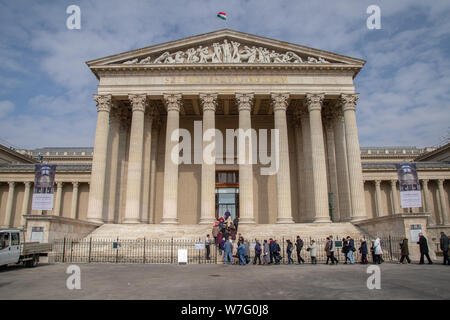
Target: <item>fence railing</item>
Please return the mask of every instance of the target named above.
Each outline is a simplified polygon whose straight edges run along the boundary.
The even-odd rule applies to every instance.
[[[218,246],[211,244],[209,258],[207,260],[205,243],[200,239],[196,240],[170,239],[159,240],[151,239],[123,240],[119,239],[73,239],[65,238],[61,240],[54,240],[51,254],[55,262],[72,263],[135,263],[158,264],[178,264],[178,249],[187,249],[187,264],[215,264],[224,262]],[[398,261],[401,255],[399,243],[401,242],[401,237],[389,237],[381,239],[384,261]],[[288,263],[288,257],[286,252],[287,244],[285,240],[289,239],[294,243],[296,237],[273,237],[280,245],[282,258],[281,263]],[[326,239],[315,239],[317,251],[317,262],[325,262],[327,258],[325,250]],[[310,255],[306,250],[311,240],[310,238],[303,238],[304,246],[300,256],[307,262],[311,262]],[[355,247],[354,258],[356,262],[361,260],[359,249],[362,239],[354,239]],[[335,257],[342,263],[345,259],[342,248],[336,248]],[[250,258],[252,262],[255,254],[253,247],[254,239],[249,239],[250,244]],[[370,263],[372,257],[370,252],[371,244],[370,240],[366,240],[369,253],[367,257]],[[297,262],[295,246],[291,257]],[[264,239],[258,239],[262,246]],[[234,249],[233,255],[237,254]]]

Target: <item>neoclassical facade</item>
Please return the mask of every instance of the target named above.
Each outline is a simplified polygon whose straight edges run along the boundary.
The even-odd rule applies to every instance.
[[[222,30],[153,46],[86,62],[99,81],[98,92],[94,96],[98,113],[92,161],[89,152],[85,152],[78,163],[75,155],[65,154],[72,162],[62,161],[57,170],[54,215],[102,224],[210,224],[226,210],[239,217],[242,224],[270,224],[356,222],[406,212],[399,204],[399,193],[394,162],[412,160],[419,154],[407,155],[401,152],[388,162],[388,154],[383,155],[382,161],[364,161],[369,155],[362,153],[359,143],[356,116],[358,97],[353,80],[364,65],[363,60],[230,30]],[[236,157],[226,157],[225,144],[213,151],[215,162],[178,163],[187,156],[173,151],[180,141],[177,129],[182,129],[192,137],[191,159],[197,158],[216,136],[207,141],[200,138],[210,129],[216,129],[225,137],[228,129],[255,130],[260,143],[260,132],[266,132],[268,143],[265,148],[252,139],[258,154],[272,155],[273,143],[269,130],[277,129],[279,136],[278,152],[279,160],[277,174],[261,175],[261,169],[267,167],[267,163],[239,163]],[[448,225],[450,165],[442,163],[418,165],[419,177],[423,183],[424,207],[413,209],[416,213],[429,212],[429,225]],[[0,212],[3,225],[15,225],[23,222],[16,212],[30,214],[30,190],[33,178],[29,168],[0,167]],[[233,149],[238,151],[237,139],[233,139]],[[245,146],[249,148],[249,139],[245,139]],[[20,188],[19,197],[13,190]]]

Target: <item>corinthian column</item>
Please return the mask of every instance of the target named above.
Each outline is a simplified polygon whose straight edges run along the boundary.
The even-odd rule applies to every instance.
[[[119,150],[119,142],[120,120],[120,111],[116,109],[111,113],[110,120],[109,150],[109,156],[107,169],[108,173],[106,181],[106,192],[105,197],[109,200],[105,204],[106,218],[105,222],[110,223],[114,223],[115,211],[117,210],[116,205],[116,197],[118,193],[118,182],[117,176],[118,172]]]
[[[325,155],[324,140],[321,112],[324,94],[307,94],[305,102],[309,112],[310,118],[311,146],[313,177],[314,201],[314,222],[330,222],[328,203],[328,198]]]
[[[444,226],[448,224],[448,213],[447,209],[445,193],[444,191],[443,184],[444,180],[443,179],[439,179],[438,182],[438,186],[440,199],[441,209],[441,220]]]
[[[383,216],[382,208],[381,193],[381,187],[380,189],[381,181],[379,180],[375,180],[376,196],[376,213],[378,217],[379,217]]]
[[[335,141],[333,124],[334,120],[334,114],[327,114],[325,128],[326,126],[326,134],[327,148],[329,175],[330,187],[330,191],[333,195],[333,221],[336,222],[340,221],[340,208],[339,197],[337,176],[336,159]]]
[[[397,180],[392,180],[390,181],[391,185],[392,196],[393,202],[392,200],[393,206],[393,214],[395,214],[399,212],[398,198],[397,189]]]
[[[91,181],[90,186],[87,219],[92,222],[103,223],[102,215],[103,211],[105,188],[105,179],[109,125],[109,118],[112,102],[112,95],[93,95],[97,105],[98,112],[94,145],[94,153],[92,162]]]
[[[55,202],[54,215],[59,216],[61,216],[61,208],[62,192],[63,182],[57,182],[56,200]]]
[[[365,201],[363,184],[361,160],[356,117],[356,102],[358,98],[358,94],[341,94],[339,100],[344,113],[346,144],[347,150],[348,164],[350,188],[351,202],[352,211],[351,212],[351,221],[366,219],[367,217],[365,207]]]
[[[151,145],[152,149],[151,154],[151,167],[150,169],[151,173],[150,182],[150,214],[149,223],[155,223],[155,204],[156,192],[155,188],[156,176],[156,165],[158,152],[158,148],[159,132],[161,125],[159,117],[154,119],[154,123],[152,126],[152,140]]]
[[[428,179],[424,179],[422,180],[424,199],[424,211],[428,213],[430,213],[430,215],[427,220],[428,220],[428,225],[435,225],[436,223],[434,215],[431,211],[430,192],[429,194],[428,184],[429,180]]]
[[[140,95],[129,95],[129,99],[131,103],[132,113],[132,119],[130,137],[130,142],[128,162],[127,182],[125,216],[123,223],[139,223],[140,215],[140,208],[142,196],[141,191],[142,167],[143,148],[144,136],[144,114],[146,106],[146,94]]]
[[[150,183],[151,175],[150,177],[151,163],[151,150],[153,118],[153,110],[149,110],[149,111],[145,113],[144,138],[143,168],[142,187],[142,214],[141,221],[144,223],[149,223],[150,215],[149,211],[150,191]]]
[[[300,113],[296,112],[294,120],[294,127],[296,147],[297,171],[298,196],[299,201],[298,202],[299,217],[302,222],[307,218],[304,216],[305,212],[302,212],[302,209],[305,208],[305,201],[304,168],[304,162],[303,145],[302,128],[300,123],[301,119],[299,114]]]
[[[277,181],[277,209],[278,213],[277,218],[277,223],[293,223],[291,204],[290,174],[289,159],[289,152],[286,113],[289,96],[288,94],[271,94],[271,100],[274,112],[275,129],[279,131],[279,165],[276,177]]]
[[[13,212],[13,204],[15,185],[17,183],[10,181],[12,182],[8,182],[9,187],[8,192],[7,200],[6,205],[5,215],[4,226],[8,228],[11,224],[11,220]]]
[[[206,163],[204,158],[202,155],[201,184],[201,211],[200,224],[210,224],[215,221],[215,158],[216,150],[214,149],[211,153],[210,163]],[[205,134],[207,130],[215,130],[215,112],[217,105],[217,94],[200,94],[200,99],[203,111],[203,150],[205,150],[207,146],[215,142],[215,137],[214,135],[210,141],[205,141]]]
[[[181,94],[171,94],[169,95],[164,95],[164,100],[167,110],[166,140],[165,153],[164,180],[163,203],[163,215],[161,223],[164,224],[174,224],[178,223],[177,212],[178,188],[179,143],[179,116],[182,100]]]
[[[245,143],[245,162],[239,164],[239,206],[240,214],[239,223],[255,223],[253,208],[253,170],[252,165],[249,160],[249,153],[252,152],[249,147],[249,144],[246,138]],[[252,94],[236,94],[236,99],[239,111],[239,128],[244,131],[251,130],[251,111],[254,95]]]
[[[31,190],[31,186],[32,182],[28,181],[24,182],[25,186],[24,197],[22,205],[22,211],[21,209],[22,214],[21,221],[21,226],[23,226],[24,227],[26,223],[26,219],[23,216],[28,214],[29,212],[29,206]]]
[[[302,222],[312,222],[314,219],[313,209],[314,207],[314,199],[313,178],[313,174],[311,150],[311,140],[310,127],[309,114],[306,106],[300,111],[300,117],[302,130],[303,146],[303,154],[304,166],[303,164],[304,171],[303,175],[304,179],[304,196],[305,202],[304,211]]]
[[[343,113],[341,109],[335,109],[334,132],[335,143],[336,159],[336,168],[338,187],[339,199],[340,221],[346,221],[350,220],[351,205],[350,200],[350,194],[348,174],[348,169],[346,147],[345,135],[344,128],[344,122]]]
[[[71,211],[71,216],[69,216],[73,219],[76,219],[77,215],[78,202],[78,198],[79,182],[72,182],[73,188],[72,196]]]

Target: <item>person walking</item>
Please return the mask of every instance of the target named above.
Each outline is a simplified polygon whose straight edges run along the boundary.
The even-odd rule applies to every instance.
[[[428,261],[428,264],[432,264],[433,263],[429,255],[429,250],[427,242],[427,240],[421,232],[419,235],[419,241],[416,243],[419,244],[420,256],[420,260],[419,264],[424,264],[424,256],[426,256]]]
[[[403,264],[403,260],[404,262],[405,258],[410,265],[411,261],[409,257],[408,238],[404,237],[402,238],[402,242],[399,244],[401,249],[401,258],[399,262],[399,264]]]
[[[239,219],[238,217],[235,217],[234,221],[233,219],[233,224],[235,227],[236,232],[238,231]]]
[[[267,240],[264,240],[263,249],[263,259],[264,265],[269,265],[270,263],[270,253],[269,242],[268,244]]]
[[[245,240],[244,243],[245,252],[244,253],[244,258],[246,262],[246,264],[249,264],[250,262],[250,248],[248,240]]]
[[[289,239],[285,242],[287,242],[287,247],[286,251],[288,256],[288,264],[294,264],[294,261],[291,256],[294,249],[294,247],[291,241]]]
[[[330,242],[330,251],[331,265],[335,264],[334,263],[334,261],[337,265],[339,261],[338,260],[335,256],[335,251],[336,249],[335,242],[332,235],[329,236]]]
[[[278,240],[274,240],[273,244],[274,243],[273,247],[274,249],[273,256],[276,265],[279,265],[282,258],[280,254],[281,249],[277,241]]]
[[[217,237],[219,233],[220,230],[219,225],[219,221],[215,221],[214,224],[214,225],[212,229],[212,235],[214,238],[214,242],[216,245],[220,242],[218,240],[217,242]]]
[[[237,251],[239,259],[239,264],[241,265],[245,265],[246,263],[244,256],[245,256],[245,247],[244,243],[240,243],[237,249]]]
[[[450,265],[449,254],[449,239],[447,235],[443,232],[440,232],[441,237],[440,238],[440,249],[442,250],[443,254],[443,264],[446,265],[446,264]]]
[[[373,243],[374,263],[377,264],[381,264],[381,257],[383,253],[381,246],[381,241],[378,236]]]
[[[304,243],[300,236],[297,236],[296,243],[296,248],[297,254],[298,264],[305,263],[305,261],[301,256],[301,251],[304,245]]]
[[[353,255],[356,250],[354,244],[354,240],[349,236],[347,236],[347,246],[348,250],[347,255],[348,260],[349,258],[350,264],[354,264],[354,257]]]
[[[254,265],[256,265],[256,261],[258,260],[258,265],[261,265],[261,254],[262,250],[261,245],[257,239],[255,239],[255,249],[254,247],[255,252],[255,256],[253,262]]]
[[[274,244],[275,244],[272,238],[270,238],[269,241],[269,246],[270,260],[270,264],[273,264],[274,252]]]
[[[325,247],[324,249],[326,253],[327,258],[326,263],[327,265],[328,263],[331,258],[330,243],[330,239],[328,236],[326,239]]]
[[[317,246],[315,242],[315,240],[311,240],[311,242],[307,249],[307,251],[309,251],[311,259],[311,263],[313,264],[317,264],[316,256],[317,252]]]
[[[341,251],[345,259],[344,264],[347,264],[347,260],[349,260],[348,255],[347,257],[348,249],[348,242],[344,237],[342,240],[342,247]]]
[[[230,239],[224,243],[225,258],[224,256],[224,264],[227,264],[227,260],[229,260],[231,264],[233,264],[232,255],[233,245]]]
[[[211,241],[210,236],[208,233],[205,239],[206,256],[206,260],[210,260],[210,247]]]
[[[368,264],[368,261],[367,256],[368,252],[367,243],[365,239],[363,239],[360,246],[359,251],[361,255],[361,264]]]

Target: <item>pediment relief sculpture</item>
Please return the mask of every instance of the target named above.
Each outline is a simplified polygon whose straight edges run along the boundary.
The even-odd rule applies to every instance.
[[[329,64],[330,62],[321,57],[313,57],[309,56],[303,58],[291,51],[281,53],[261,47],[242,45],[241,43],[225,39],[222,43],[213,43],[212,46],[200,46],[196,48],[190,48],[184,51],[171,52],[167,51],[157,56],[156,55],[153,61],[151,56],[145,57],[140,59],[136,58],[121,63],[127,65],[144,64],[177,64],[184,63],[188,64],[205,63],[288,63],[311,64]]]

